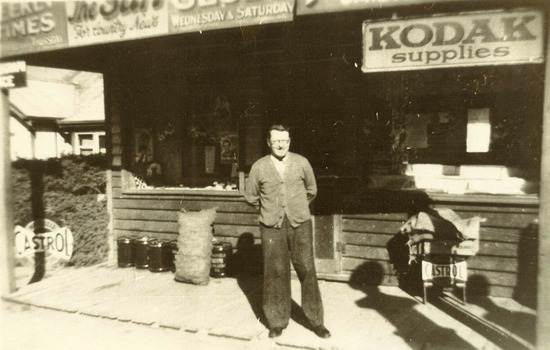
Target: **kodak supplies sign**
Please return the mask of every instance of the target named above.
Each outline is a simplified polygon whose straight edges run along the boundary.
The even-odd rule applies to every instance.
[[[17,225],[15,229],[15,237],[16,255],[18,259],[32,257],[35,252],[46,252],[47,255],[58,261],[64,262],[68,262],[72,256],[74,239],[70,230],[66,227],[60,227],[51,220],[46,219],[37,224],[33,221],[24,227]],[[39,231],[47,231],[43,233],[35,234],[35,228],[39,225]]]
[[[66,3],[69,40],[69,46],[75,46],[99,43],[128,40],[153,36],[166,35],[168,31],[167,9],[166,0],[104,0],[100,1],[71,1]]]
[[[437,68],[511,64],[538,63],[544,62],[543,49],[543,14],[535,10],[515,10],[503,12],[465,13],[460,15],[377,22],[366,21],[363,25],[363,60],[362,71],[369,72],[411,70]]]
[[[62,48],[67,47],[67,29],[65,11],[65,3],[60,1],[1,1],[1,20],[0,53],[1,57],[11,56],[24,53],[36,52]]]
[[[246,26],[288,21],[292,21],[295,2],[295,0],[170,0],[169,13],[170,33],[192,32],[215,29]]]

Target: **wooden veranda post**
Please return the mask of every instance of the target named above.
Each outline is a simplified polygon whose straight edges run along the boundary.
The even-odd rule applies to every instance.
[[[11,164],[10,149],[9,110],[8,89],[2,89],[0,100],[1,113],[0,132],[0,144],[3,148],[0,152],[0,162],[2,169],[0,172],[0,218],[1,222],[0,241],[0,268],[1,278],[0,283],[2,296],[4,296],[15,291],[14,254],[14,245],[15,241],[13,224],[12,219],[11,192]]]
[[[537,349],[547,349],[550,344],[550,266],[548,265],[550,254],[550,58],[550,45],[548,45],[548,35],[550,32],[550,22],[548,18],[549,13],[547,5],[546,12],[546,48],[544,98],[542,142],[541,169],[540,198],[539,225],[538,277],[537,282],[538,286],[537,301],[536,345]],[[521,286],[524,288],[529,288],[529,286]]]

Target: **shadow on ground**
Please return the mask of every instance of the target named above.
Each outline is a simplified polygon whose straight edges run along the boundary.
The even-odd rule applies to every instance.
[[[516,336],[527,342],[533,344],[535,343],[536,315],[518,311],[514,311],[501,307],[491,299],[488,295],[490,287],[486,277],[481,275],[473,275],[469,277],[467,292],[468,303],[473,304],[485,310],[485,314],[482,320],[472,317],[465,311],[454,308],[438,299],[431,301],[434,305],[468,326],[474,329],[484,336],[503,348],[524,349],[530,348],[516,338]],[[508,332],[503,332],[492,327],[493,323]]]
[[[411,346],[411,348],[431,346],[440,348],[474,349],[474,347],[456,334],[455,330],[449,328],[441,327],[415,309],[418,304],[414,299],[390,295],[383,293],[379,287],[383,279],[383,269],[382,265],[376,262],[366,262],[359,266],[352,274],[349,282],[351,287],[363,291],[367,296],[355,302],[359,307],[372,309],[375,310],[396,328],[395,334],[400,337]]]
[[[268,329],[268,325],[263,312],[263,261],[261,244],[254,244],[254,237],[252,233],[243,233],[238,240],[236,250],[231,257],[228,264],[229,266],[230,275],[237,280],[238,285],[246,297],[257,319]],[[292,299],[291,319],[305,328],[311,330],[312,327],[304,313],[302,308]]]
[[[508,310],[497,305],[489,296],[490,285],[486,277],[481,275],[473,275],[468,278],[466,295],[468,302],[483,308],[486,312],[482,318],[471,313],[468,308],[447,300],[442,292],[444,288],[435,286],[428,289],[428,302],[455,319],[478,333],[495,344],[504,348],[521,349],[530,348],[526,343],[535,344],[535,330],[536,316],[522,312]],[[396,234],[388,241],[387,246],[390,261],[397,276],[399,287],[412,296],[422,296],[422,280],[420,263],[415,262],[409,263],[409,250],[406,244],[407,239],[405,235]],[[355,271],[358,277],[365,279],[368,274],[371,279],[376,280],[378,273],[376,266],[366,264]],[[524,300],[532,298],[532,291],[523,292]],[[462,299],[462,291],[454,289],[456,299]],[[368,291],[376,296],[376,290],[369,286]]]

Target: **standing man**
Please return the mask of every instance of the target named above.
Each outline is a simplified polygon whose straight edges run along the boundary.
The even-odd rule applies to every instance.
[[[245,198],[248,203],[260,209],[260,229],[264,263],[263,308],[269,327],[269,338],[279,337],[288,324],[291,312],[291,295],[290,264],[291,260],[301,283],[302,305],[304,313],[313,327],[313,331],[321,338],[327,338],[332,335],[324,326],[322,301],[318,285],[314,263],[311,213],[308,208],[318,192],[313,169],[305,157],[289,152],[290,142],[289,128],[282,125],[272,125],[266,141],[272,153],[261,158],[252,165],[247,184]]]

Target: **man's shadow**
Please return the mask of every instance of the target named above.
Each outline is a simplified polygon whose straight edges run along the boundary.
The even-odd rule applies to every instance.
[[[393,333],[402,338],[405,342],[410,343],[411,348],[414,346],[440,348],[475,349],[476,348],[455,333],[457,332],[453,329],[442,327],[415,309],[419,303],[411,298],[404,297],[387,294],[382,292],[379,287],[383,280],[384,274],[383,267],[379,263],[373,262],[366,262],[361,265],[354,271],[350,277],[349,283],[352,288],[363,291],[367,296],[355,302],[359,307],[372,309],[375,310],[389,322],[397,330]]]
[[[238,238],[236,250],[231,257],[227,265],[231,275],[236,279],[239,286],[247,298],[256,317],[266,328],[269,328],[263,310],[263,261],[262,248],[261,244],[255,244],[253,233],[244,233]],[[291,319],[311,331],[312,327],[305,315],[302,308],[292,299]]]
[[[392,266],[397,276],[399,288],[413,296],[423,296],[423,291],[422,279],[420,263],[415,260],[415,261],[410,262],[409,248],[407,244],[408,239],[407,235],[403,234],[397,233],[388,241],[386,246],[389,257],[389,262]]]

